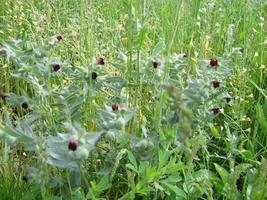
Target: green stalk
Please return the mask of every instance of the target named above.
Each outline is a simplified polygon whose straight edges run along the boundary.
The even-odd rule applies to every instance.
[[[183,0],[182,0],[177,3],[176,12],[175,23],[174,30],[172,33],[171,39],[170,40],[167,46],[167,53],[166,55],[167,59],[168,59],[171,53],[171,49],[177,32],[179,23],[179,20],[181,16],[180,14],[181,9],[183,6]],[[162,116],[162,109],[164,105],[165,101],[165,97],[163,88],[161,88],[160,91],[160,97],[159,102],[156,108],[154,116],[154,128],[155,130],[159,130],[161,122]],[[168,61],[165,66],[164,71],[163,78],[162,76],[161,82],[164,82],[169,74],[170,69],[170,65]]]

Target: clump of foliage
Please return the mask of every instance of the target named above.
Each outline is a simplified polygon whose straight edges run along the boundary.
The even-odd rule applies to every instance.
[[[234,7],[251,8],[240,12],[248,12],[254,17],[257,9],[264,8],[264,2],[238,1],[227,4],[223,1],[174,1],[101,1],[81,1],[73,3],[71,9],[66,1],[55,1],[47,3],[32,2],[14,3],[7,1],[0,10],[0,15],[5,14],[0,21],[7,24],[0,33],[3,38],[0,42],[0,153],[0,195],[4,199],[155,199],[267,199],[266,136],[267,103],[264,64],[266,57],[264,53],[264,18],[260,17],[259,24],[253,28],[253,33],[246,31],[248,20],[237,17]],[[259,53],[253,55],[249,49],[257,45],[256,41],[260,41]],[[63,34],[58,34],[59,28],[66,28]],[[244,41],[244,47],[234,47]],[[14,22],[14,27],[8,25],[9,20]],[[247,65],[253,65],[260,67],[251,69]],[[255,95],[253,101],[247,94]],[[43,14],[40,10],[48,10],[47,14]],[[235,34],[239,36],[239,40],[233,38]]]

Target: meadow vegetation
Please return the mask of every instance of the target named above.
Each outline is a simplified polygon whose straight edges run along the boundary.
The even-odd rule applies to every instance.
[[[73,0],[0,0],[0,183],[0,199],[6,200],[17,199],[23,200],[38,199],[58,200],[63,199],[81,200],[85,199],[100,200],[121,199],[119,200],[197,199],[262,200],[267,198],[267,24],[267,2],[262,0]]]

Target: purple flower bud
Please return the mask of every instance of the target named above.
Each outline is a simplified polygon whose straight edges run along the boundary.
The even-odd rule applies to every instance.
[[[231,100],[231,97],[224,97],[225,100],[228,104]]]
[[[98,57],[97,64],[100,65],[105,65],[104,58],[100,57],[99,59]]]
[[[57,35],[56,38],[59,42],[60,41],[63,39],[63,36],[61,35]]]
[[[216,80],[213,80],[212,83],[213,87],[216,88],[220,87],[220,81]]]
[[[21,107],[24,109],[28,109],[28,107],[29,107],[27,102],[26,101],[21,103]]]
[[[23,181],[28,182],[30,178],[28,175],[24,175],[22,178]]]
[[[210,61],[210,65],[213,66],[218,66],[218,60],[216,58],[212,58]]]
[[[55,63],[53,64],[52,65],[53,71],[57,72],[60,68],[60,64]]]
[[[118,104],[113,103],[115,104],[112,105],[112,110],[115,111],[117,111],[119,109]]]
[[[215,107],[217,108],[212,108],[211,110],[215,116],[217,114],[220,112],[220,108]]]
[[[92,74],[92,78],[94,81],[97,77],[97,73],[96,72],[92,72],[91,76]]]
[[[69,142],[68,146],[69,150],[75,151],[77,148],[78,142],[76,138],[72,138]]]

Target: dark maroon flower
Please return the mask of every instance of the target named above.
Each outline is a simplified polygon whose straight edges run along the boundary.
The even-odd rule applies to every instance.
[[[212,83],[213,87],[216,88],[220,87],[220,81],[216,80],[213,80]]]
[[[3,48],[0,48],[0,55],[4,55],[6,52],[7,51]]]
[[[97,73],[96,72],[92,72],[91,76],[92,74],[92,78],[94,81],[97,77]]]
[[[97,64],[100,65],[105,65],[104,58],[100,57],[99,59],[98,57]]]
[[[69,150],[75,151],[77,148],[77,146],[78,142],[76,138],[72,138],[69,142],[68,146]]]
[[[152,63],[153,67],[156,68],[161,65],[161,63],[160,59],[156,58],[158,59],[155,59]]]
[[[57,72],[60,68],[60,64],[55,63],[53,64],[52,65],[53,71]]]
[[[210,65],[213,66],[218,66],[218,60],[214,58],[213,57],[210,61]]]
[[[217,114],[220,112],[220,109],[216,107],[217,108],[212,108],[211,110],[215,116]]]
[[[22,178],[23,181],[28,182],[30,178],[30,177],[26,175],[25,174]]]
[[[112,110],[115,111],[117,111],[119,107],[118,108],[118,104],[113,104],[112,106]]]
[[[21,107],[24,109],[28,109],[28,103],[26,101],[21,103]]]
[[[231,97],[224,97],[225,100],[228,104],[231,100]]]
[[[56,38],[59,42],[60,41],[63,39],[63,36],[61,35],[57,35]]]

